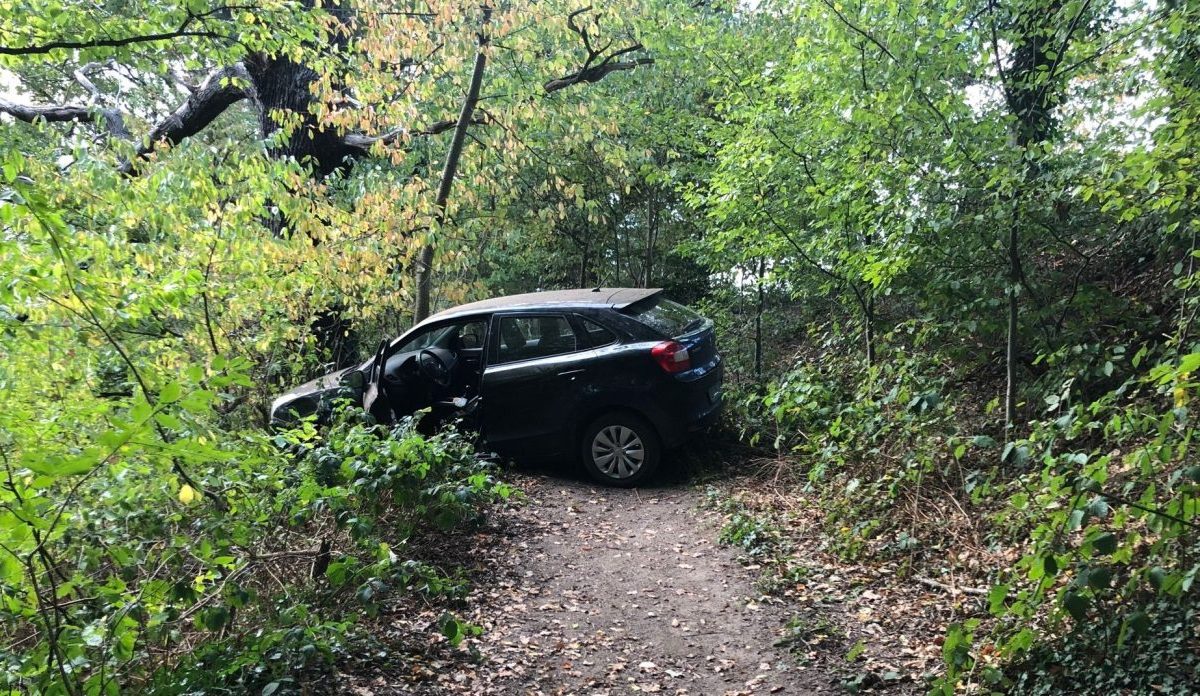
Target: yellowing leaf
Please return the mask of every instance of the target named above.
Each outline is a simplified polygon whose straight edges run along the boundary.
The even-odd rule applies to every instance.
[[[181,502],[185,504],[190,504],[197,498],[197,494],[194,488],[187,484],[183,484],[179,492],[178,497]]]

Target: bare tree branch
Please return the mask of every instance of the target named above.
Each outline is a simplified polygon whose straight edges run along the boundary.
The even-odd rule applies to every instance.
[[[454,125],[453,134],[444,165],[435,201],[435,222],[440,227],[446,220],[448,201],[469,127],[475,118],[476,109],[486,67],[488,38],[486,34],[486,26],[491,17],[491,7],[484,5],[480,30],[477,35],[477,49],[469,85],[458,117]],[[420,322],[429,316],[431,305],[433,263],[435,250],[431,242],[426,241],[418,256],[416,268],[417,293],[414,311],[414,322]]]
[[[578,84],[598,82],[609,74],[614,72],[631,70],[642,65],[649,65],[655,63],[653,58],[639,58],[635,60],[627,61],[609,62],[594,66],[560,78],[548,81],[543,86],[545,92],[550,93]],[[637,50],[641,48],[640,44],[636,49],[632,48],[625,50]]]
[[[131,138],[121,113],[115,109],[105,108],[89,105],[29,105],[16,103],[0,96],[0,113],[7,114],[18,120],[30,123],[41,121],[50,122],[94,122],[102,118],[110,134],[116,137]]]
[[[189,93],[194,93],[200,88],[177,66],[170,66],[170,75],[177,85]]]
[[[104,63],[91,62],[79,67],[72,72],[73,79],[90,94],[93,102],[101,99],[102,95],[100,91],[87,75],[91,72],[107,66],[111,61]]]

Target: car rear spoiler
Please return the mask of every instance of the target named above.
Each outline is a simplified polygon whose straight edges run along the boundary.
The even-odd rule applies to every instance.
[[[608,299],[608,302],[614,309],[623,310],[634,304],[661,294],[663,290],[662,288],[624,288],[616,290]]]

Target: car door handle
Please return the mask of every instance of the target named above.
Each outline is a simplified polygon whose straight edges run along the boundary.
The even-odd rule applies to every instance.
[[[581,368],[579,369],[574,369],[561,371],[556,374],[561,377],[568,377],[571,379],[573,379],[586,371],[586,370]]]

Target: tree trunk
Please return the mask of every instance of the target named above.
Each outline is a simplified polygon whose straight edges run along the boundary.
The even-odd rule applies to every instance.
[[[1008,440],[1017,418],[1020,302],[1020,288],[1026,284],[1021,261],[1020,234],[1024,196],[1035,188],[1040,174],[1038,165],[1031,157],[1031,147],[1050,139],[1055,127],[1053,110],[1062,101],[1064,88],[1055,73],[1061,55],[1067,50],[1073,33],[1080,24],[1086,4],[1072,20],[1060,45],[1052,46],[1058,35],[1056,23],[1063,6],[1061,0],[1051,0],[1043,7],[1029,7],[1021,9],[1013,20],[1018,37],[1007,72],[999,68],[1008,109],[1013,116],[1011,140],[1020,157],[1021,182],[1011,196],[1012,218],[1007,237],[1008,262],[1006,271],[1007,291],[1005,426]]]
[[[655,189],[651,186],[648,193],[647,230],[643,280],[643,288],[649,288],[652,283],[652,273],[654,265],[654,255],[656,242],[658,219],[657,201],[655,195]]]
[[[1017,386],[1017,353],[1019,346],[1017,336],[1019,325],[1019,302],[1020,256],[1018,247],[1019,237],[1018,217],[1015,213],[1009,231],[1009,269],[1008,308],[1006,338],[1006,362],[1005,422],[1006,434],[1013,428],[1016,416]]]
[[[876,356],[874,340],[874,299],[873,292],[869,290],[864,307],[864,327],[863,336],[865,345],[866,365],[869,370],[875,364]]]
[[[259,55],[247,59],[244,63],[253,83],[259,104],[259,123],[262,136],[270,142],[268,152],[275,158],[291,157],[308,168],[314,179],[320,179],[347,165],[347,158],[359,153],[348,145],[343,135],[332,128],[320,127],[311,109],[313,100],[311,86],[318,78],[317,73],[307,66],[295,63],[287,59]],[[293,132],[280,139],[277,134],[280,128],[272,114],[280,111],[300,116],[300,123]]]
[[[293,158],[304,167],[312,180],[317,181],[337,171],[349,169],[357,151],[347,145],[343,135],[332,128],[320,127],[312,111],[313,97],[311,86],[318,76],[311,68],[286,59],[255,55],[247,58],[243,64],[252,85],[252,96],[257,100],[260,133],[269,144],[267,153],[274,158]],[[309,328],[325,358],[338,367],[357,360],[357,335],[353,328],[353,321],[339,302],[320,310],[313,319]],[[281,215],[268,213],[265,217],[267,225],[275,235],[289,235],[295,232],[295,225]],[[281,112],[299,116],[299,125],[287,133],[282,133],[274,115]]]
[[[578,287],[582,288],[589,287],[588,276],[590,249],[590,239],[584,242],[581,248],[579,271],[579,282]]]
[[[477,104],[486,64],[487,37],[481,30],[477,38],[478,47],[470,82],[456,125],[445,163],[435,202],[436,210],[436,227],[442,226],[446,220],[446,207],[470,124]],[[417,265],[417,294],[414,315],[414,323],[418,323],[430,315],[433,264],[435,251],[432,244],[428,243],[421,250]],[[482,23],[486,24],[490,17],[491,9],[484,6]]]
[[[756,384],[761,387],[763,383],[763,348],[762,319],[765,308],[765,257],[759,259],[758,270],[758,286],[757,290],[758,300],[755,321],[755,336],[754,365]]]

